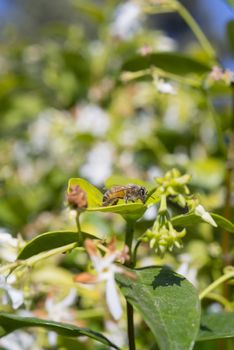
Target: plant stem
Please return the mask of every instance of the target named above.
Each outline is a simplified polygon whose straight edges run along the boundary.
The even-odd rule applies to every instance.
[[[234,82],[231,86],[232,98],[232,109],[231,124],[231,128],[228,148],[227,152],[226,171],[225,190],[226,190],[224,210],[223,216],[231,221],[232,215],[232,205],[231,201],[232,191],[232,182],[234,166]],[[223,253],[223,263],[224,267],[231,264],[230,245],[230,235],[228,231],[224,230],[222,234],[221,244]],[[230,290],[229,286],[225,283],[224,286],[223,293],[224,297],[229,298]]]
[[[78,210],[76,216],[76,220],[77,230],[79,234],[81,231],[81,227],[80,222],[79,218],[80,220],[80,213]]]
[[[125,239],[125,245],[127,245],[129,250],[130,259],[127,261],[125,265],[129,267],[133,267],[133,257],[132,246],[134,230],[134,221],[132,221],[128,220],[127,223]]]
[[[128,334],[129,350],[136,350],[135,343],[134,320],[134,311],[132,305],[127,301],[126,300],[127,316],[127,326]],[[127,224],[125,239],[125,244],[128,246],[129,250],[130,260],[125,263],[126,266],[130,267],[134,267],[133,255],[132,250],[132,246],[134,230],[134,222],[129,220],[128,219]]]
[[[221,151],[223,156],[226,157],[226,146],[224,142],[222,129],[220,116],[219,116],[214,107],[212,103],[211,98],[208,94],[207,91],[204,90],[204,97],[206,101],[209,114],[210,114],[210,116],[213,120],[215,125],[217,136],[217,145],[218,147]]]
[[[129,350],[134,350],[136,349],[135,344],[134,320],[134,313],[132,305],[127,301],[127,318],[128,336],[129,346]]]
[[[219,286],[219,285],[232,278],[234,278],[234,271],[231,271],[223,275],[215,281],[208,286],[205,290],[200,293],[199,298],[201,300],[205,297],[212,291]]]
[[[76,217],[76,223],[78,236],[77,243],[78,241],[78,245],[82,245],[83,243],[83,236],[80,223],[80,216],[81,212],[77,210]]]
[[[232,309],[231,303],[225,298],[221,295],[216,293],[210,293],[206,295],[206,298],[219,302],[222,306],[223,305],[226,311],[231,311]]]
[[[138,240],[134,248],[132,256],[132,260],[133,266],[135,266],[137,257],[137,251],[139,247],[142,242],[141,240]]]
[[[187,24],[190,28],[202,47],[210,58],[214,61],[217,61],[216,54],[213,48],[208,40],[202,31],[197,23],[187,10],[182,4],[178,2],[176,5],[176,9],[177,11]]]

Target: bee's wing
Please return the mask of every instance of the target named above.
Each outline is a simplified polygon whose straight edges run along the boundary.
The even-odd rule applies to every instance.
[[[112,192],[125,190],[127,186],[121,185],[115,185],[110,188],[110,189]]]

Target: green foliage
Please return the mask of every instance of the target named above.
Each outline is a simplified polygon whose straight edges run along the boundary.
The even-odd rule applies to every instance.
[[[69,324],[57,322],[30,317],[23,317],[15,315],[4,313],[0,313],[0,320],[1,324],[0,333],[0,337],[4,336],[20,328],[27,327],[41,327],[55,332],[61,335],[69,337],[73,337],[86,336],[95,340],[101,343],[112,347],[118,350],[118,347],[116,346],[105,337],[101,334],[85,328],[82,328]]]
[[[192,74],[198,75],[202,75],[210,71],[210,67],[204,63],[185,55],[178,53],[172,52],[174,53],[166,52],[159,52],[161,53],[156,53],[143,56],[138,55],[124,63],[122,67],[122,70],[130,71],[135,72],[141,70],[149,69],[152,66],[161,69],[166,72],[172,74],[180,76]]]
[[[197,341],[202,341],[218,339],[233,338],[234,336],[233,324],[234,318],[234,313],[232,312],[225,312],[227,313],[222,312],[224,313],[219,313],[202,315],[200,329],[197,339]]]
[[[183,227],[192,226],[201,223],[206,222],[202,217],[195,214],[185,214],[187,215],[182,215],[176,216],[172,218],[172,222],[174,226],[179,226]],[[218,225],[219,226],[228,231],[234,233],[234,227],[233,223],[226,219],[222,216],[217,214],[211,213],[211,215],[215,221]]]
[[[47,232],[37,236],[26,244],[20,252],[17,258],[21,260],[27,259],[42,252],[67,245],[67,244],[72,243],[78,242],[81,235],[82,239],[91,238],[97,239],[98,238],[94,235],[82,232],[63,230],[65,231],[59,231]]]
[[[175,0],[131,2],[135,6],[136,21],[126,35],[123,26],[117,27],[122,5],[129,5],[130,2],[72,0],[71,5],[72,19],[63,22],[43,24],[43,30],[23,38],[13,33],[7,41],[1,40],[0,75],[1,148],[0,165],[0,229],[13,236],[0,234],[1,283],[0,296],[4,313],[0,314],[1,336],[24,327],[40,327],[57,332],[62,337],[52,346],[46,336],[33,329],[37,345],[47,349],[58,346],[66,350],[78,348],[85,350],[104,348],[82,340],[78,342],[75,337],[85,335],[98,341],[103,345],[115,347],[107,338],[112,335],[118,336],[117,346],[126,336],[125,322],[112,322],[113,313],[105,311],[108,287],[113,286],[108,308],[113,305],[117,292],[113,287],[115,276],[123,295],[139,314],[135,319],[138,349],[182,350],[192,349],[196,340],[196,349],[204,350],[203,341],[233,337],[233,276],[229,278],[230,302],[218,288],[215,296],[207,292],[207,285],[223,278],[223,257],[231,256],[233,236],[225,247],[224,230],[234,234],[233,211],[227,197],[231,197],[233,186],[225,183],[227,176],[233,125],[229,102],[232,73],[220,67],[215,52],[198,25],[181,2]],[[154,21],[156,14],[169,11],[180,15],[193,33],[188,42],[180,43],[148,24],[148,20]],[[133,203],[120,198],[116,205],[103,205],[103,194],[113,186],[133,184],[145,187],[147,194],[144,204],[139,199]],[[84,205],[73,205],[68,199],[75,186],[82,190]],[[234,20],[227,23],[226,33],[232,50],[234,50]],[[226,312],[207,314],[215,299]],[[18,316],[23,309],[34,315],[44,315],[48,320]],[[200,305],[197,290],[205,292],[206,300],[202,302],[203,315],[200,323]],[[16,307],[12,295],[23,295],[24,303]],[[65,321],[67,316],[70,324],[52,321],[56,316]],[[223,216],[225,206],[230,213],[229,219]],[[36,6],[25,0],[20,6]],[[105,327],[107,339],[93,329],[102,332]],[[143,320],[152,332],[145,332]],[[106,283],[105,288],[97,286],[98,282]],[[184,277],[174,271],[183,269]],[[234,7],[233,0],[226,0],[230,6]],[[183,52],[174,51],[176,47],[183,48]],[[43,20],[47,16],[43,7]],[[134,269],[149,264],[153,266]],[[85,286],[90,281],[95,285]]]
[[[121,290],[127,299],[141,315],[153,333],[161,350],[191,349],[195,341],[199,327],[200,317],[200,305],[196,289],[182,276],[165,267],[149,267],[141,269],[133,270],[136,276],[135,279],[121,275],[117,275],[117,280]]]
[[[227,23],[227,36],[229,40],[230,46],[233,52],[234,52],[234,20],[232,20]],[[234,8],[234,0],[232,4],[233,6]]]

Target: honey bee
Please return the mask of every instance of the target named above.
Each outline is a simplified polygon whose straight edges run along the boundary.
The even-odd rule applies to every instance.
[[[124,199],[126,204],[129,201],[134,202],[138,199],[139,199],[144,203],[145,203],[147,192],[145,187],[134,184],[129,184],[124,186],[118,185],[112,187],[104,193],[103,198],[103,206],[114,205],[118,203],[119,199]]]

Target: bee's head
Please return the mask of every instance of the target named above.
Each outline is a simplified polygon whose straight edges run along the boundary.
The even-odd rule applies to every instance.
[[[139,190],[139,194],[141,199],[144,204],[146,199],[147,193],[147,191],[145,187],[141,186]]]

